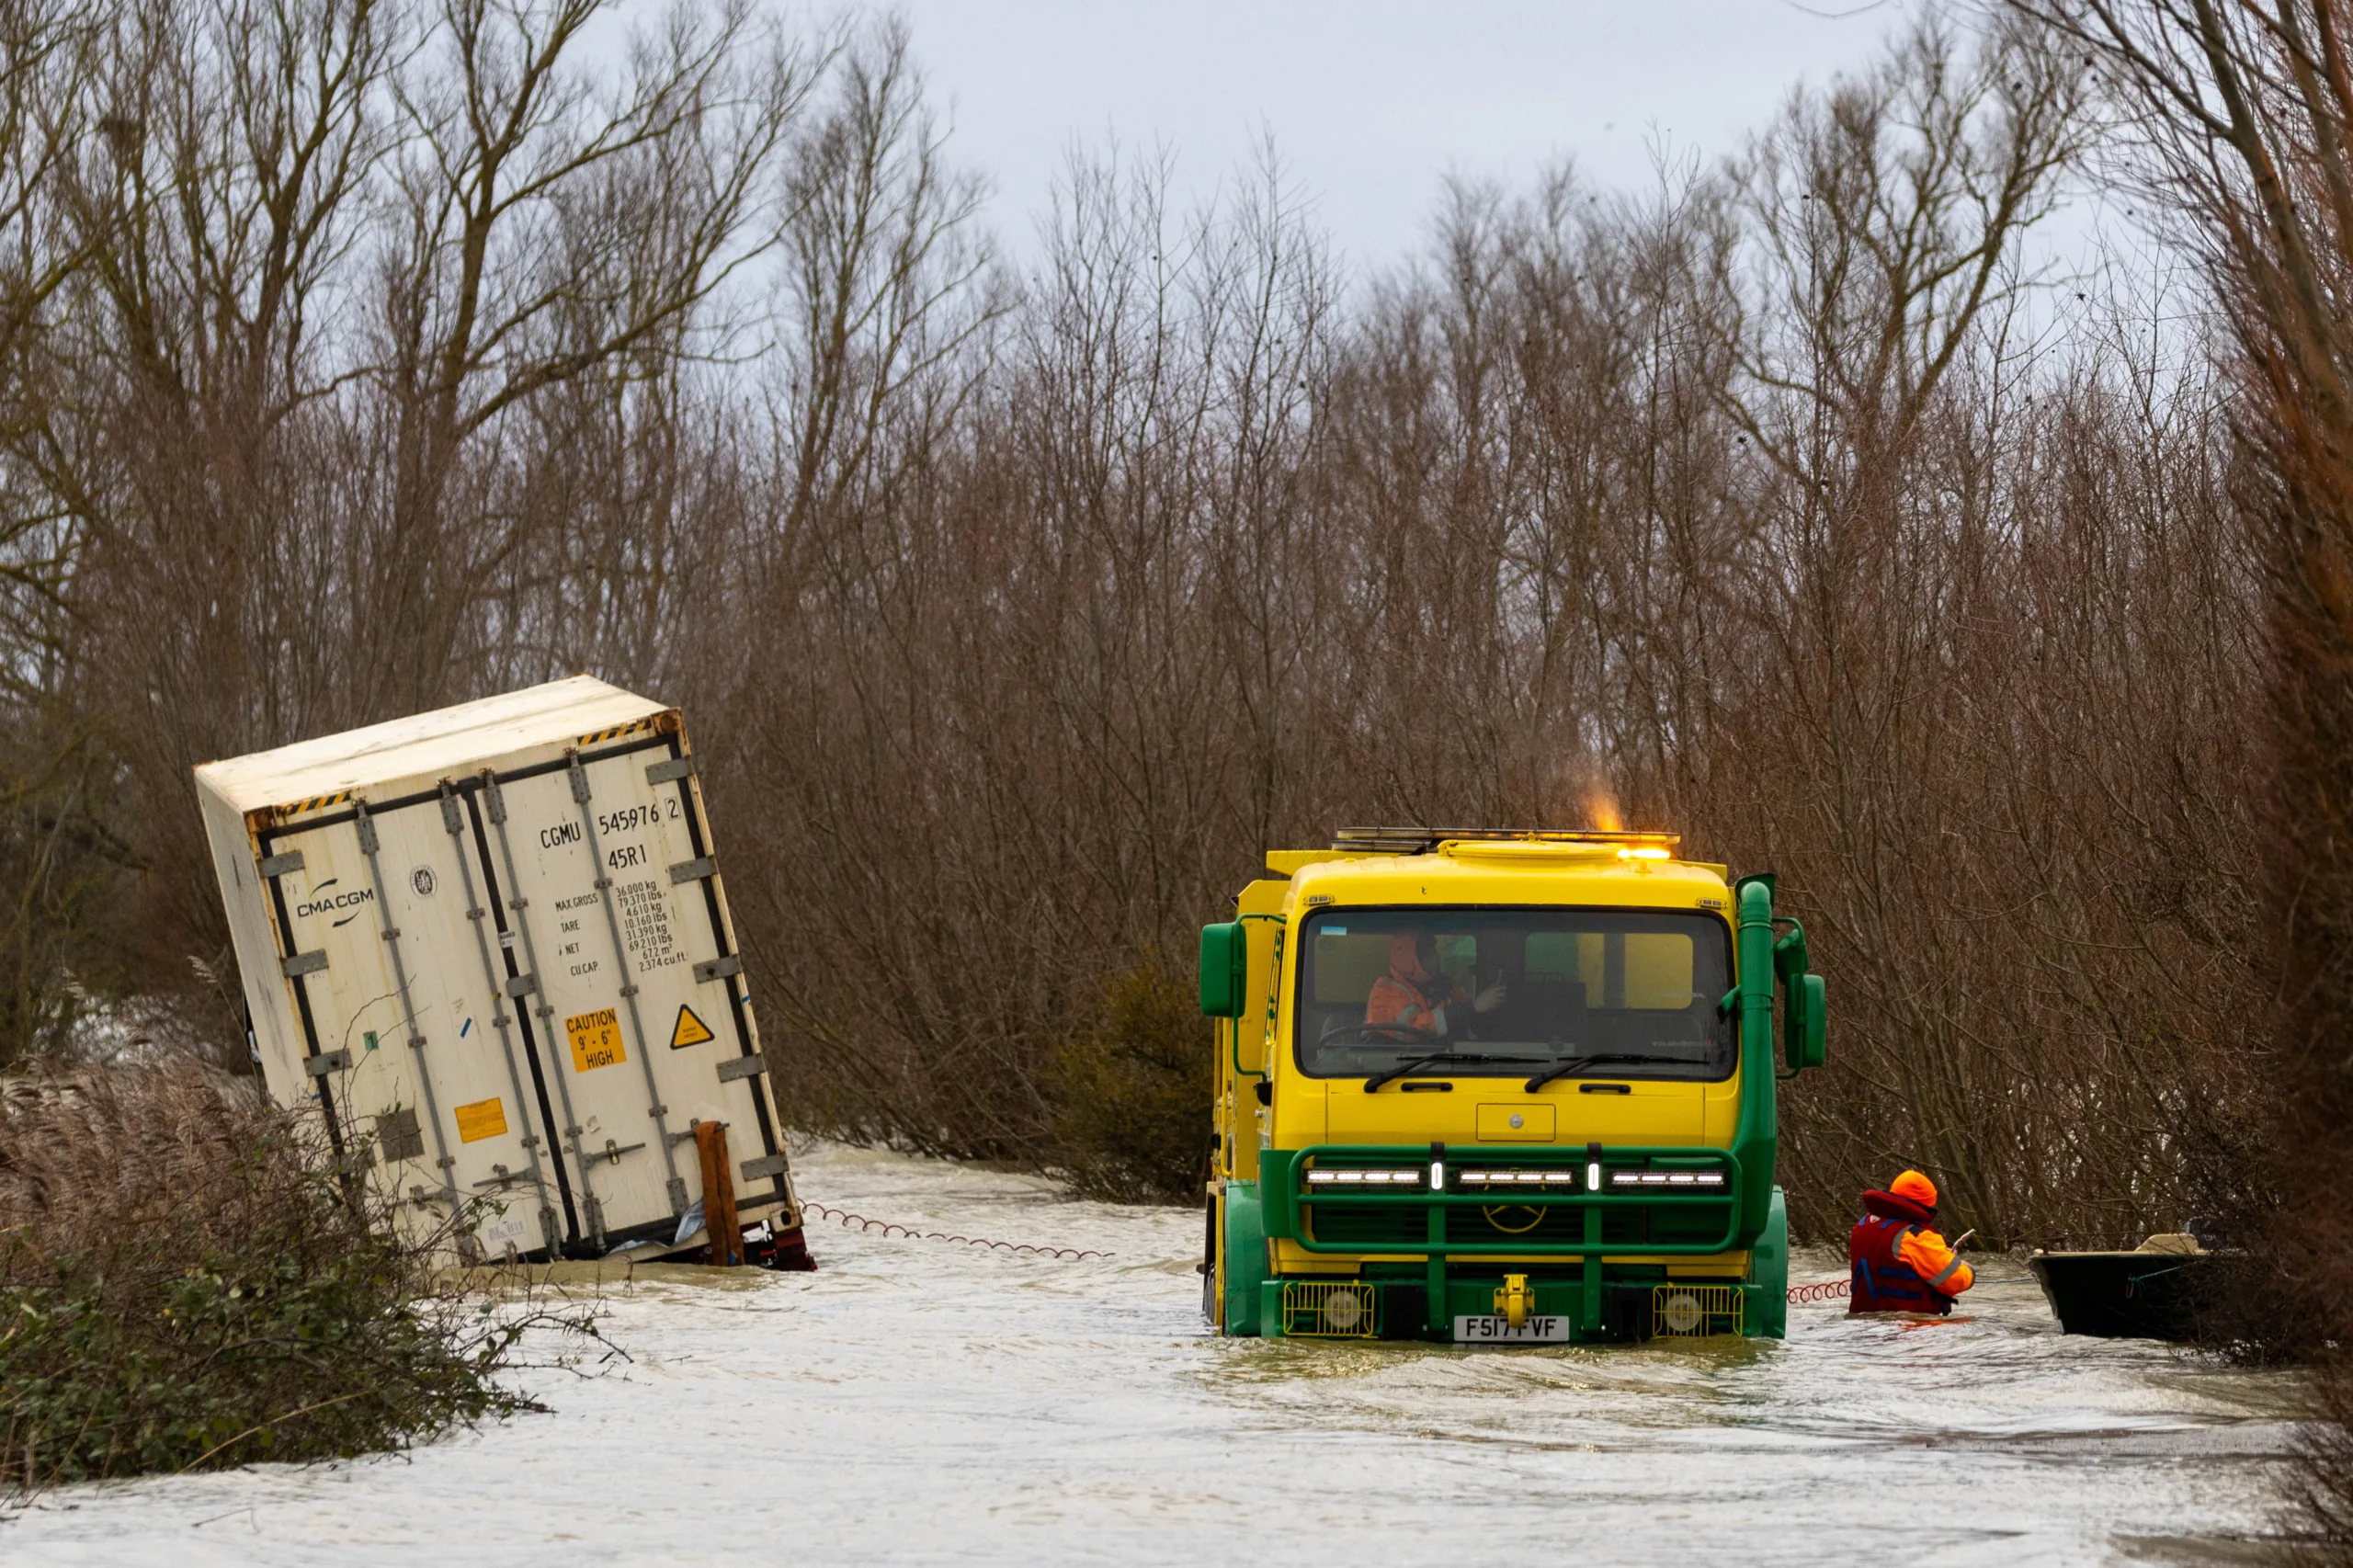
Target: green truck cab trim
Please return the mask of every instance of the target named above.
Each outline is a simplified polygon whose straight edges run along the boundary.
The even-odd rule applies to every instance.
[[[1774,947],[1776,937],[1770,877],[1752,876],[1737,881],[1736,974],[1735,991],[1742,1082],[1738,1114],[1729,1152],[1739,1176],[1739,1231],[1733,1243],[1735,1249],[1751,1246],[1765,1229],[1771,1203],[1778,1150],[1772,1018],[1776,974]]]
[[[1261,1217],[1259,1183],[1229,1179],[1223,1186],[1223,1246],[1225,1332],[1230,1335],[1250,1335],[1259,1333],[1260,1287],[1269,1277],[1267,1241]]]

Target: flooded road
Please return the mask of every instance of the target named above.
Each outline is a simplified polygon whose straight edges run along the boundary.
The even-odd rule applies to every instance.
[[[821,1273],[693,1284],[694,1270],[650,1269],[611,1297],[605,1329],[634,1359],[595,1377],[542,1369],[526,1380],[554,1413],[520,1417],[400,1457],[311,1469],[277,1468],[51,1493],[0,1528],[0,1562],[97,1564],[315,1563],[341,1568],[645,1562],[1226,1562],[1257,1555],[1313,1563],[1821,1562],[1993,1563],[2247,1561],[2266,1525],[2263,1490],[2290,1435],[2278,1377],[2215,1369],[2152,1345],[2062,1337],[2029,1277],[1995,1262],[1961,1322],[1915,1326],[1847,1320],[1842,1303],[1793,1307],[1786,1343],[1714,1341],[1665,1347],[1492,1351],[1209,1338],[1199,1315],[1199,1213],[1070,1203],[1032,1179],[823,1147],[796,1164],[806,1199],[927,1228],[1114,1254],[1069,1263],[812,1224]],[[1839,1260],[1800,1253],[1794,1278],[1836,1275]]]

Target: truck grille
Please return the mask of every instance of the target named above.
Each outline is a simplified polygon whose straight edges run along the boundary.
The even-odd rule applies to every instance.
[[[1506,1202],[1475,1210],[1454,1209],[1446,1214],[1443,1239],[1488,1246],[1515,1238],[1535,1243],[1575,1244],[1584,1238],[1582,1213],[1574,1208]],[[1424,1246],[1429,1235],[1427,1211],[1415,1207],[1351,1208],[1309,1203],[1303,1204],[1302,1217],[1308,1236],[1318,1242],[1375,1250],[1383,1245]],[[1612,1244],[1640,1245],[1644,1243],[1701,1243],[1722,1234],[1728,1221],[1728,1203],[1640,1209],[1613,1209],[1603,1213],[1602,1240]]]

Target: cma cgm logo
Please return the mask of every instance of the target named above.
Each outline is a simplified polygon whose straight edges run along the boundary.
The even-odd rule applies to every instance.
[[[332,922],[332,927],[339,927],[357,917],[359,908],[374,899],[373,889],[364,887],[340,892],[333,892],[340,879],[331,879],[312,890],[307,900],[296,905],[295,915],[307,918],[348,910],[342,917]]]

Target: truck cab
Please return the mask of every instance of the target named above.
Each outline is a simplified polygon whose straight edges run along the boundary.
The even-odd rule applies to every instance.
[[[1777,1002],[1787,1073],[1819,1064],[1824,1051],[1823,982],[1810,973],[1803,928],[1773,911],[1773,880],[1680,858],[1671,835],[1365,829],[1343,831],[1331,851],[1278,851],[1236,899],[1235,917],[1202,930],[1200,1006],[1216,1022],[1217,1088],[1204,1266],[1204,1311],[1229,1335],[1426,1339],[1476,1344],[1614,1341],[1717,1334],[1780,1336],[1785,1325],[1788,1229],[1776,1172]]]

